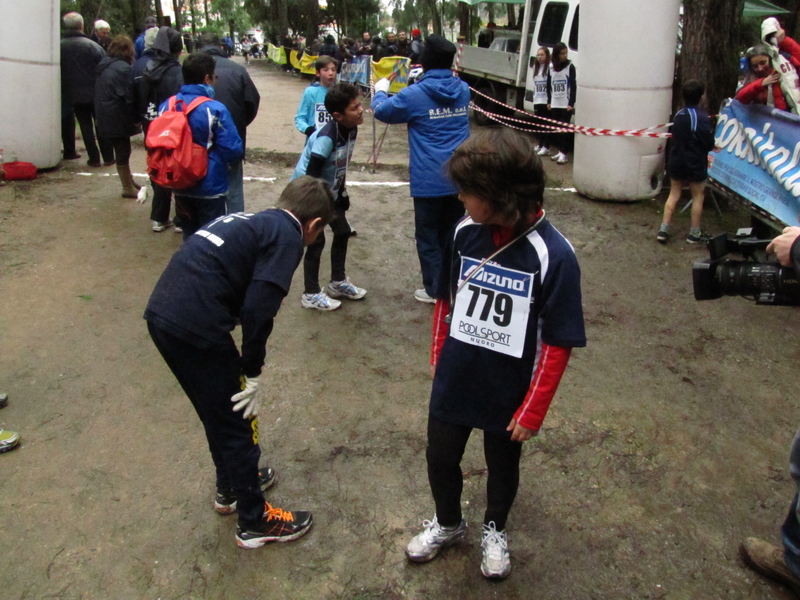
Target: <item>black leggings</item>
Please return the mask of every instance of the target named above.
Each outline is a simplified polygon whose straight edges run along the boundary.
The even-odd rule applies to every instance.
[[[557,147],[559,151],[565,154],[568,154],[572,152],[574,148],[574,132],[564,132],[562,133],[556,133],[552,135],[551,142]],[[551,118],[560,122],[568,124],[570,123],[573,113],[565,109],[555,108],[551,108]]]
[[[352,230],[346,218],[345,211],[338,207],[334,207],[334,218],[329,225],[333,231],[333,240],[331,246],[331,281],[342,281],[346,278],[345,267],[348,243]],[[323,230],[314,242],[307,247],[304,259],[304,291],[308,294],[315,294],[321,291],[319,280],[320,258],[325,245],[325,236]]]
[[[428,444],[426,453],[429,481],[436,508],[437,520],[442,526],[449,527],[458,525],[462,519],[460,499],[463,487],[463,478],[460,464],[467,442],[472,431],[471,427],[444,422],[429,414],[428,429]],[[488,469],[487,486],[487,506],[484,516],[484,525],[494,520],[497,530],[501,531],[505,529],[507,518],[514,501],[519,483],[519,466],[522,444],[510,440],[510,432],[502,434],[484,432],[484,454]]]

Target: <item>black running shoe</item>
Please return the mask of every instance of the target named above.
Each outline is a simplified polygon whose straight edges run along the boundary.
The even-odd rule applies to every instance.
[[[271,542],[288,542],[299,538],[309,530],[312,524],[312,514],[307,511],[287,511],[283,509],[272,507],[269,503],[265,503],[265,509],[263,525],[256,530],[244,529],[237,525],[236,539],[237,543],[241,548],[250,549],[255,549]]]
[[[694,235],[690,233],[687,237],[686,242],[690,244],[706,244],[714,238],[704,232],[702,232],[698,235]]]
[[[222,515],[226,515],[233,514],[236,510],[237,498],[233,491],[229,489],[217,489],[216,495],[213,503],[213,507],[215,511]],[[275,477],[275,473],[273,469],[269,467],[264,467],[259,470],[259,483],[262,491],[266,491],[274,483]]]

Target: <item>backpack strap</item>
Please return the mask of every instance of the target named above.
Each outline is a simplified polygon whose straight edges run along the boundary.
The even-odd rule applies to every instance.
[[[200,105],[207,102],[211,101],[211,99],[205,96],[199,96],[193,100],[184,110],[187,115]]]
[[[183,107],[181,111],[188,115],[191,112],[198,106],[211,100],[210,98],[203,96],[199,96],[196,98],[187,106],[183,98],[180,98],[176,95],[169,98],[168,109],[170,111],[176,111],[179,103]]]

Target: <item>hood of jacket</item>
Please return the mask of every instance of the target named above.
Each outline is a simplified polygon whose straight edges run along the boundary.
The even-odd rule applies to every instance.
[[[777,19],[772,17],[766,19],[762,22],[761,29],[761,40],[767,43],[770,43],[769,38],[778,31],[779,27],[779,23]]]
[[[207,54],[224,58],[228,58],[225,52],[219,47],[211,45],[213,46],[204,46],[198,51]]]
[[[426,93],[433,99],[446,105],[451,105],[457,100],[462,90],[461,85],[462,81],[459,77],[454,77],[451,70],[447,69],[433,69],[425,73],[418,83],[424,87]]]
[[[152,84],[156,84],[160,82],[167,70],[176,65],[180,65],[180,63],[174,58],[167,56],[162,56],[151,59],[145,69],[142,75]]]
[[[97,66],[96,71],[98,77],[110,66],[117,61],[123,62],[118,57],[105,56],[100,62]]]
[[[214,99],[215,95],[214,89],[212,86],[204,84],[184,84],[180,89],[180,94],[184,96],[205,96]]]

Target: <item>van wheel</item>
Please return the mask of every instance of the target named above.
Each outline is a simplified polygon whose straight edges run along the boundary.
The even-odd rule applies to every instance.
[[[475,105],[480,108],[494,114],[502,116],[512,116],[513,112],[477,93],[473,93],[472,97]],[[473,110],[474,119],[476,124],[480,126],[498,126],[500,123],[488,117],[480,111]],[[479,92],[497,100],[504,101],[504,98],[500,97],[503,88],[497,89],[493,86],[489,84],[477,88]]]
[[[482,95],[473,92],[472,97],[473,103],[478,107],[489,112],[496,113],[496,108],[499,106]],[[480,126],[487,126],[497,123],[478,110],[473,110],[474,119],[476,124]],[[491,97],[494,97],[492,88],[486,84],[476,89],[481,93]]]

